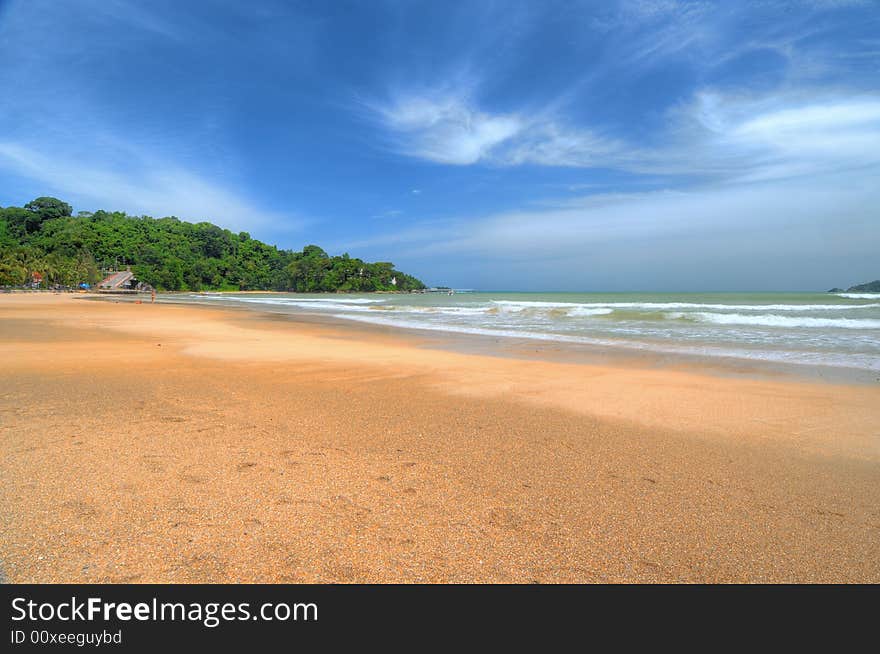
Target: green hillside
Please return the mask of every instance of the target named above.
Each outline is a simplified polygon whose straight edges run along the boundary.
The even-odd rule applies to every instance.
[[[146,216],[129,216],[122,212],[81,212],[73,217],[71,205],[54,198],[42,196],[22,207],[0,208],[0,286],[18,286],[30,281],[34,272],[42,274],[45,286],[59,285],[74,286],[82,282],[93,284],[100,280],[102,268],[124,263],[130,265],[137,278],[161,290],[266,290],[308,292],[342,292],[405,291],[424,288],[422,281],[396,270],[390,262],[369,263],[345,254],[331,257],[318,246],[308,245],[301,251],[282,250],[252,238],[247,232],[234,233],[207,222],[191,223],[170,217],[156,219]]]

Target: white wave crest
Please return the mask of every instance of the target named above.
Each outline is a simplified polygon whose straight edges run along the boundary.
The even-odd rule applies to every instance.
[[[420,314],[462,316],[471,315],[492,315],[500,312],[517,314],[527,311],[537,313],[548,311],[558,312],[571,317],[583,317],[613,314],[612,308],[591,307],[577,304],[553,303],[544,303],[539,306],[519,307],[513,307],[492,305],[470,306],[443,306],[395,305],[387,304],[369,307],[370,309],[386,313]]]
[[[612,314],[614,310],[610,308],[575,307],[567,311],[568,315],[573,317],[607,315]]]
[[[371,309],[384,312],[423,314],[450,315],[483,315],[489,312],[489,307],[442,306],[426,306],[404,305],[384,305],[371,307]]]
[[[744,325],[777,327],[810,328],[874,329],[880,329],[880,320],[866,319],[796,317],[770,314],[756,315],[732,314],[705,312],[694,312],[690,313],[672,312],[665,316],[671,319],[681,319],[725,325]]]
[[[880,307],[880,303],[860,304],[781,304],[747,305],[706,303],[670,302],[663,303],[645,302],[573,303],[526,301],[493,300],[492,303],[516,310],[523,310],[527,308],[560,308],[573,307],[649,310],[698,309],[727,310],[734,311],[790,311],[795,312],[818,311],[840,311],[844,310]],[[880,299],[880,295],[874,295],[873,298]]]
[[[384,302],[385,300],[360,298],[279,298],[285,302],[311,304],[309,303],[348,304],[357,305],[366,304],[375,304]],[[258,302],[262,300],[256,299],[246,298],[246,300]],[[269,301],[273,298],[268,298],[264,301]]]

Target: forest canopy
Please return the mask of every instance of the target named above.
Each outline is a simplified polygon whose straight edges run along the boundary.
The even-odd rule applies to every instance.
[[[332,257],[317,245],[308,245],[301,251],[284,250],[252,238],[247,232],[234,233],[207,222],[191,223],[172,217],[129,216],[123,212],[80,212],[74,217],[71,205],[52,197],[40,197],[22,207],[0,208],[0,286],[19,286],[31,281],[35,272],[42,276],[44,286],[75,286],[81,283],[96,284],[101,278],[103,269],[130,266],[136,277],[160,290],[266,290],[308,292],[347,292],[408,291],[425,288],[420,280],[399,271],[389,262],[370,263],[346,254]]]

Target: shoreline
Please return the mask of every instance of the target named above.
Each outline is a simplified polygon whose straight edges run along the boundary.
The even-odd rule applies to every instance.
[[[9,581],[210,582],[263,581],[386,582],[793,581],[880,581],[880,389],[867,386],[721,376],[705,372],[508,358],[425,347],[420,339],[218,308],[124,302],[76,302],[76,296],[0,296],[0,354],[6,364],[6,386],[0,399],[3,438],[0,557]]]
[[[332,328],[387,335],[425,347],[459,353],[552,362],[690,371],[714,376],[771,380],[776,379],[851,385],[876,386],[880,380],[880,372],[856,368],[721,356],[667,352],[621,346],[609,347],[552,340],[521,338],[445,330],[389,325],[306,311],[291,312],[275,311],[268,307],[225,305],[215,306],[175,299],[170,303],[203,308],[260,313],[268,318],[328,326]],[[240,294],[256,293],[243,290]],[[106,297],[91,298],[106,301]]]
[[[698,405],[722,394],[738,393],[787,397],[790,393],[815,398],[818,403],[830,399],[850,405],[853,417],[841,416],[842,425],[868,411],[880,396],[880,385],[857,384],[786,374],[766,375],[751,365],[737,371],[723,366],[713,359],[699,360],[691,365],[644,365],[648,358],[622,356],[615,351],[606,362],[573,358],[564,347],[559,359],[505,355],[479,347],[470,350],[460,345],[491,340],[453,334],[423,333],[319,315],[277,313],[260,309],[178,303],[137,304],[130,300],[63,295],[56,297],[75,306],[78,299],[94,304],[153,310],[153,325],[142,314],[129,325],[118,319],[87,323],[90,328],[141,337],[175,336],[181,355],[249,365],[305,362],[310,365],[374,366],[383,375],[389,368],[416,376],[431,374],[446,393],[492,395],[494,386],[534,403],[537,398],[560,409],[647,421],[640,408],[620,399],[630,384],[643,388],[662,411],[650,419],[653,425],[665,427],[672,421],[677,429],[687,429],[688,421],[704,417]],[[565,386],[589,382],[600,378],[608,389],[596,389],[615,409],[594,398],[580,396]],[[689,389],[692,411],[681,414],[680,408],[666,404],[671,395],[662,388]],[[735,426],[736,416],[714,416],[728,428]],[[870,421],[860,420],[858,432],[873,435]],[[810,417],[824,417],[812,407],[802,407]],[[62,317],[62,323],[80,330],[83,326]],[[880,458],[880,438],[870,444]],[[154,311],[175,311],[164,319]],[[197,316],[203,317],[207,332],[202,332]],[[880,423],[880,402],[876,413]],[[827,415],[824,420],[832,428]]]

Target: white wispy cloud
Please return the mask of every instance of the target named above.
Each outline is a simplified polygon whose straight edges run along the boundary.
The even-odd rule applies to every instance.
[[[280,212],[239,190],[243,185],[238,171],[238,154],[223,145],[222,126],[223,107],[216,102],[179,108],[172,123],[164,123],[149,109],[133,111],[114,99],[118,89],[109,85],[105,76],[119,73],[112,65],[114,57],[125,59],[130,51],[148,42],[153,49],[188,47],[226,37],[192,13],[166,11],[125,0],[81,0],[61,6],[46,2],[18,3],[0,23],[0,84],[11,91],[0,95],[0,169],[21,186],[42,194],[56,194],[80,209],[123,210],[131,214],[175,215],[187,221],[210,221],[232,229],[245,229],[277,234],[298,230],[310,220],[293,210]],[[54,33],[60,36],[28,48],[32,33]]]
[[[825,94],[798,94],[759,96],[731,95],[704,89],[670,113],[667,129],[652,148],[601,135],[596,130],[574,127],[560,119],[522,114],[495,114],[479,109],[458,97],[415,97],[381,108],[380,113],[386,127],[398,135],[396,146],[406,155],[438,163],[453,165],[489,164],[498,166],[533,165],[590,168],[612,168],[637,173],[691,175],[699,177],[761,179],[861,167],[880,162],[880,97],[867,95]]]
[[[691,103],[679,112],[678,142],[665,153],[678,170],[696,172],[700,169],[721,171],[736,180],[773,179],[824,172],[831,173],[880,164],[880,96],[833,94],[799,94],[756,97],[730,96],[713,92],[699,92]]]
[[[305,218],[267,210],[225,186],[204,177],[168,160],[162,160],[150,155],[134,155],[137,150],[133,145],[125,148],[125,168],[102,165],[84,155],[78,156],[54,150],[43,150],[38,146],[0,140],[0,167],[17,176],[40,184],[46,193],[59,195],[81,208],[123,210],[129,213],[159,216],[175,215],[190,221],[208,221],[233,229],[258,229],[272,227],[274,231],[297,230],[307,222]]]
[[[436,281],[490,288],[529,288],[610,289],[632,286],[632,278],[642,276],[639,288],[704,288],[708,289],[823,288],[832,280],[876,274],[876,253],[880,248],[880,231],[877,227],[880,186],[876,184],[880,167],[862,173],[709,186],[680,191],[604,194],[576,198],[564,203],[490,214],[461,217],[398,231],[357,243],[340,244],[339,248],[364,252],[381,251],[393,245],[397,264],[443,269],[442,262],[452,258],[463,263],[455,270],[448,270]]]
[[[770,224],[795,226],[819,221],[832,228],[839,222],[860,222],[868,226],[876,216],[876,207],[880,201],[880,186],[870,183],[879,171],[875,168],[859,176],[839,175],[818,183],[816,178],[717,186],[711,185],[688,190],[608,193],[571,198],[563,202],[545,202],[521,210],[455,218],[350,244],[346,247],[371,247],[389,242],[407,245],[411,256],[455,252],[483,255],[511,255],[564,256],[587,252],[592,247],[623,241],[705,234],[724,240],[726,233],[752,228],[759,232]],[[855,247],[873,247],[870,242],[860,241]],[[880,233],[873,236],[875,246]]]
[[[612,21],[604,28],[628,35],[625,49],[617,55],[617,67],[627,67],[661,62],[665,58],[689,50],[704,48],[714,43],[721,38],[717,16],[718,8],[706,2],[674,0],[631,0],[620,3]]]
[[[396,100],[392,105],[377,109],[388,128],[402,136],[399,143],[402,149],[409,154],[435,162],[462,165],[473,164],[488,157],[494,148],[520,133],[524,126],[516,116],[494,115],[473,109],[465,100],[450,95],[445,97],[411,97]]]
[[[538,101],[523,88],[519,106],[512,106],[509,97],[499,110],[490,100],[504,69],[470,60],[458,61],[455,76],[434,78],[428,86],[418,77],[394,88],[386,101],[367,103],[400,154],[436,163],[460,166],[485,165],[505,167],[523,165],[611,169],[655,175],[691,176],[701,179],[761,179],[866,166],[878,161],[877,87],[862,83],[847,87],[836,59],[841,53],[862,54],[877,50],[872,40],[830,48],[826,36],[839,26],[839,10],[866,5],[858,0],[782,0],[763,3],[752,12],[739,5],[698,0],[621,0],[585,11],[584,41],[599,35],[605,45],[599,55],[592,53],[581,79],[572,79],[554,95],[544,92]],[[699,78],[708,80],[720,69],[754,53],[766,58],[771,53],[779,75],[770,87],[762,87],[745,74],[737,83],[715,86],[705,80],[691,90],[689,97],[666,112],[666,121],[646,139],[644,133],[632,137],[633,125],[606,118],[600,123],[587,120],[589,104],[601,104],[608,90],[635,77],[649,85],[652,72],[683,63]],[[754,61],[745,65],[758,79],[763,71]],[[581,18],[577,9],[569,15],[575,25]],[[628,121],[638,120],[636,112],[626,113]],[[635,86],[633,101],[638,103],[640,90]]]
[[[693,237],[701,233],[714,236],[747,233],[755,237],[762,229],[783,239],[774,245],[794,251],[784,224],[824,224],[827,231],[838,221],[843,225],[860,224],[860,239],[846,246],[851,249],[880,246],[876,224],[880,199],[880,97],[843,95],[734,96],[704,90],[674,110],[665,142],[655,149],[642,149],[604,140],[592,144],[576,131],[574,137],[538,126],[517,133],[485,153],[486,160],[504,166],[527,162],[553,165],[617,167],[643,173],[691,175],[702,180],[698,185],[670,190],[593,195],[530,207],[521,211],[457,218],[445,223],[378,237],[349,247],[372,247],[385,241],[411,252],[414,257],[456,253],[497,258],[575,256],[596,247],[635,239]],[[828,234],[812,231],[798,234],[805,248],[816,248]]]
[[[385,127],[396,135],[395,146],[403,154],[443,164],[458,165],[485,163],[505,166],[527,164],[562,166],[580,166],[602,165],[605,157],[624,158],[624,145],[588,130],[576,129],[543,115],[493,113],[479,109],[468,98],[453,94],[408,96],[387,105],[375,105],[375,110]]]

